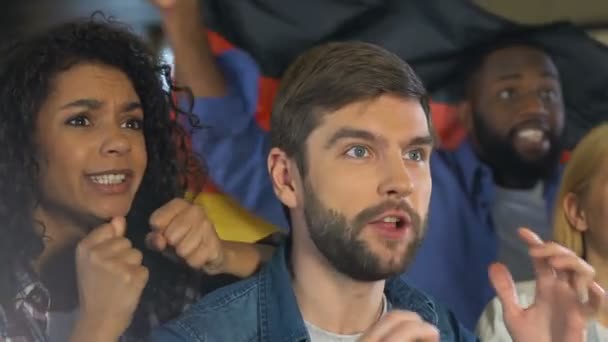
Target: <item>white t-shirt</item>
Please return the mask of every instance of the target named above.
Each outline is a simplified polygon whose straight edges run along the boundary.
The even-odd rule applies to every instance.
[[[347,335],[336,334],[320,328],[306,321],[305,323],[311,342],[355,342],[359,340],[363,333]],[[386,296],[383,296],[383,308],[382,313],[380,317],[384,316],[388,310],[388,302]]]

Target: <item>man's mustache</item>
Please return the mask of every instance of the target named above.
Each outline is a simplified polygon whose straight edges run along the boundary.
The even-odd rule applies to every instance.
[[[365,225],[385,212],[391,210],[401,210],[407,213],[410,218],[413,229],[420,230],[421,217],[405,200],[397,201],[386,200],[372,207],[367,208],[361,211],[353,220],[353,233],[355,237],[365,226]]]

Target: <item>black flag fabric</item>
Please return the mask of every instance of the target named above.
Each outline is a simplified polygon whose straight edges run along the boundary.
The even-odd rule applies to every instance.
[[[278,80],[286,67],[300,52],[320,43],[341,40],[359,40],[378,44],[394,52],[411,64],[433,95],[434,102],[452,103],[462,91],[462,68],[487,46],[498,40],[513,39],[538,45],[551,54],[560,70],[567,109],[566,147],[571,147],[593,126],[608,119],[608,48],[591,38],[587,34],[568,23],[559,23],[542,26],[520,25],[487,12],[465,0],[213,0],[205,0],[204,14],[210,29],[234,45],[250,53],[258,63],[264,76]],[[265,122],[268,113],[262,113],[261,120]]]

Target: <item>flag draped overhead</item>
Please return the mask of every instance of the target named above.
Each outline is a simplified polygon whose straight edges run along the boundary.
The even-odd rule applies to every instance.
[[[498,17],[483,10],[464,0],[203,0],[203,10],[213,51],[218,54],[237,47],[246,51],[255,59],[263,74],[258,83],[258,101],[255,114],[259,126],[268,130],[272,105],[281,75],[294,58],[305,50],[324,42],[342,40],[362,40],[380,45],[394,52],[411,64],[432,94],[432,112],[434,124],[443,148],[456,148],[465,135],[453,106],[463,88],[463,67],[475,60],[476,55],[489,45],[508,36],[513,39],[538,45],[551,54],[561,74],[567,113],[566,146],[571,148],[584,133],[599,122],[608,120],[608,48],[588,37],[585,33],[566,23],[543,26],[523,26]],[[242,210],[226,195],[219,193],[224,190],[208,186],[199,198],[214,208],[214,221],[220,235],[225,238],[252,241],[272,231],[272,227],[262,224]],[[230,217],[238,217],[240,222],[224,221]]]
[[[394,52],[411,64],[433,95],[436,103],[434,116],[440,135],[449,146],[455,144],[463,135],[449,110],[437,103],[450,103],[456,100],[462,86],[461,69],[479,49],[506,35],[539,45],[552,55],[561,75],[567,110],[566,146],[571,147],[587,131],[599,122],[608,120],[608,49],[573,26],[565,23],[542,26],[526,26],[517,24],[489,13],[464,0],[305,0],[205,0],[204,12],[209,28],[227,41],[251,54],[258,63],[266,80],[261,80],[261,103],[258,118],[261,125],[266,128],[273,93],[276,89],[276,81],[292,60],[303,51],[322,42],[341,40],[360,40],[378,44]]]

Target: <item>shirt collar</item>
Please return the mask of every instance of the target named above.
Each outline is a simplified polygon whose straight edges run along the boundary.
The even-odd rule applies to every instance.
[[[46,314],[50,309],[51,298],[49,292],[31,268],[20,264],[17,264],[14,268],[15,286],[14,290],[15,296],[14,300],[15,308],[18,308],[23,305],[26,304],[30,306],[40,314]]]
[[[287,263],[290,251],[290,243],[286,241],[277,248],[273,257],[258,274],[259,284],[259,295],[260,297],[258,311],[260,316],[261,328],[261,340],[268,341],[306,341],[309,337],[295,297],[291,283],[291,278],[289,269]]]

